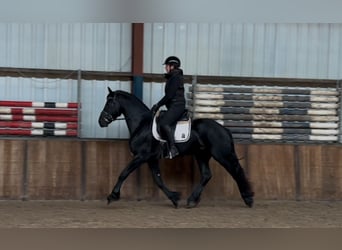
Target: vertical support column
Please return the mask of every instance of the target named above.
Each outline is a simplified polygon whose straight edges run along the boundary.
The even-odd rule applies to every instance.
[[[80,68],[77,73],[77,101],[78,105],[77,110],[77,137],[80,138],[81,136],[81,90],[82,72]]]
[[[142,23],[133,23],[132,26],[132,66],[133,80],[132,93],[136,96],[141,100],[143,99],[143,44],[144,24]]]
[[[339,112],[338,117],[339,115],[339,143],[342,143],[342,80],[338,80],[337,82],[337,86],[336,87],[339,94]]]
[[[132,92],[135,96],[141,100],[143,100],[143,43],[144,27],[144,23],[133,23],[132,26],[132,71],[133,79]],[[137,196],[137,200],[141,200],[141,184],[142,186],[141,177],[141,169],[139,168],[136,172],[136,181],[137,187],[136,192]]]

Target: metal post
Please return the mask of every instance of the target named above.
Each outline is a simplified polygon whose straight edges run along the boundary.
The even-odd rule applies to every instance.
[[[337,81],[337,90],[339,94],[339,143],[342,143],[342,81],[341,79]]]
[[[78,116],[77,131],[77,135],[79,139],[81,136],[81,91],[82,73],[80,68],[77,73],[77,100],[78,106],[77,110]]]
[[[196,76],[192,76],[192,119],[195,119],[196,117],[195,109],[196,103],[196,97],[195,97],[197,86],[197,76],[195,75]]]
[[[142,23],[133,23],[132,26],[132,66],[133,80],[133,84],[132,88],[133,94],[141,100],[143,100],[143,64],[144,32],[144,24]]]

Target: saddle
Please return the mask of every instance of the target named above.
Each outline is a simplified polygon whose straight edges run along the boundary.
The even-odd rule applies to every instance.
[[[171,127],[174,132],[175,143],[180,143],[188,141],[190,137],[191,129],[191,119],[188,113],[188,110],[185,110],[185,111],[181,117],[176,124]],[[152,129],[152,133],[155,139],[161,142],[167,142],[160,135],[158,123],[158,117],[160,117],[165,111],[162,110],[157,112],[153,119]]]

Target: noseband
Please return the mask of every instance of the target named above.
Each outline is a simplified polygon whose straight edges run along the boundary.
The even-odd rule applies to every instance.
[[[103,110],[102,112],[102,116],[103,115],[105,120],[109,123],[115,120],[123,120],[126,118],[118,118],[114,119],[112,114],[108,113],[107,111]],[[114,101],[116,99],[116,95],[113,96],[115,97],[108,97],[108,100]]]
[[[104,116],[104,120],[108,123],[112,122],[114,120],[113,116],[109,113],[103,110],[102,113],[103,118]]]

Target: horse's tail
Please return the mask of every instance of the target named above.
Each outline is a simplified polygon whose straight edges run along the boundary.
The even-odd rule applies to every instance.
[[[239,161],[244,159],[244,157],[238,158],[237,155],[235,148],[235,143],[232,133],[229,128],[227,128],[225,127],[226,130],[229,135],[229,136],[231,140],[231,145],[232,149],[236,156]]]
[[[228,135],[231,143],[231,146],[234,152],[237,152],[235,150],[235,146],[234,139],[232,133],[230,129],[226,127],[224,127],[227,132]]]

